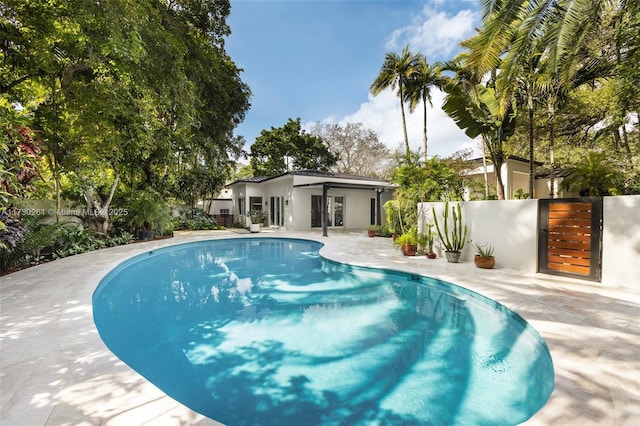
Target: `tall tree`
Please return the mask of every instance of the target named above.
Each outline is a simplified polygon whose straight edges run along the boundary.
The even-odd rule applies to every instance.
[[[272,128],[268,130],[263,130],[251,146],[250,161],[254,176],[271,176],[281,174],[288,171],[305,169],[316,170],[328,170],[336,164],[337,156],[332,153],[320,137],[305,132],[301,127],[300,118],[295,120],[291,119],[281,128]]]
[[[103,170],[112,170],[113,190],[121,180],[128,190],[151,187],[168,196],[181,194],[177,183],[183,174],[202,167],[212,176],[231,166],[229,159],[239,150],[232,137],[233,128],[242,120],[249,105],[249,88],[240,80],[240,72],[224,50],[224,38],[230,31],[225,21],[230,11],[228,0],[177,0],[169,2],[116,0],[101,2],[6,0],[0,8],[1,30],[5,40],[0,47],[0,89],[6,99],[20,104],[36,116],[35,126],[43,131],[48,147],[47,154],[56,183],[62,175],[76,175],[76,182],[87,182],[87,199],[108,199],[110,191],[99,193],[95,183]]]
[[[504,158],[503,142],[515,132],[515,111],[509,109],[505,115],[501,113],[499,103],[496,97],[494,88],[478,84],[472,95],[460,84],[450,84],[447,88],[447,95],[443,109],[470,138],[482,137],[484,146],[489,152],[493,163],[497,181],[497,194],[499,199],[505,200],[504,185],[501,174],[501,170]]]
[[[483,23],[477,36],[472,39],[468,45],[470,49],[468,64],[477,74],[482,75],[500,67],[500,72],[496,80],[496,87],[503,112],[511,100],[512,93],[508,88],[513,87],[513,83],[522,68],[522,63],[529,60],[528,54],[532,46],[540,44],[540,51],[545,52],[551,73],[559,75],[563,81],[571,78],[564,73],[573,73],[581,59],[581,54],[592,33],[602,24],[603,11],[610,7],[622,14],[626,14],[627,6],[637,9],[636,2],[624,0],[612,2],[604,0],[508,0],[504,1],[482,0],[481,4],[484,12]],[[633,38],[623,44],[633,50]],[[629,54],[623,62],[631,62],[633,57]]]
[[[330,124],[317,123],[309,132],[320,137],[327,145],[330,150],[338,157],[337,162],[333,169],[338,172],[363,176],[382,177],[385,171],[385,165],[390,161],[391,153],[384,143],[380,142],[377,135],[373,130],[364,128],[362,123]]]
[[[397,86],[397,95],[400,100],[400,107],[401,111],[405,149],[406,156],[410,157],[410,150],[407,131],[404,104],[406,100],[406,87],[413,74],[417,71],[419,55],[410,53],[409,46],[405,46],[400,54],[392,52],[387,52],[382,66],[380,72],[370,87],[370,91],[375,97],[388,88],[395,90]]]
[[[441,69],[439,64],[429,65],[425,56],[419,53],[416,60],[415,72],[411,74],[408,80],[405,95],[405,99],[409,104],[410,112],[414,112],[418,104],[422,103],[423,107],[423,153],[425,165],[428,159],[427,154],[428,143],[427,128],[427,101],[432,107],[431,88],[443,89],[448,83],[449,79],[441,75]]]

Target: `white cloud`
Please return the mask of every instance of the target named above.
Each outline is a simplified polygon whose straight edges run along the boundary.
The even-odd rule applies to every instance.
[[[438,11],[427,3],[420,14],[416,16],[410,24],[394,31],[386,44],[386,48],[392,50],[398,50],[408,44],[412,51],[425,54],[431,63],[434,57],[448,59],[458,47],[460,42],[473,34],[480,17],[478,12],[466,9],[452,16],[442,11]]]
[[[368,101],[360,105],[359,109],[354,113],[346,116],[339,120],[332,119],[342,124],[348,122],[360,122],[365,127],[373,130],[378,134],[379,140],[387,145],[392,150],[404,145],[404,140],[399,100],[391,90],[386,90],[376,97],[369,95]],[[455,123],[441,108],[444,94],[435,88],[432,92],[433,107],[428,106],[427,115],[428,157],[436,155],[443,157],[461,149],[472,148],[476,147],[477,143],[465,135],[463,131],[459,129]],[[405,109],[407,116],[407,130],[410,147],[414,151],[422,148],[423,140],[423,112],[421,104],[414,113],[410,113]]]
[[[389,40],[387,48],[398,51],[409,42],[411,51],[425,53],[430,63],[435,55],[443,56],[448,60],[462,40],[470,36],[474,30],[474,23],[480,19],[476,11],[462,10],[451,16],[432,7],[440,2],[427,3],[419,15],[408,25],[393,32]],[[328,117],[322,121],[335,123],[358,122],[375,131],[382,142],[393,150],[403,145],[403,133],[399,101],[394,92],[389,89],[374,97],[369,93],[367,101],[361,104],[357,111],[342,117]],[[479,152],[477,142],[467,137],[441,108],[444,96],[440,90],[432,89],[433,107],[428,107],[427,117],[428,153],[429,157],[436,155],[443,157],[462,149],[473,148],[475,153]],[[412,151],[423,147],[423,112],[421,104],[411,115],[406,108],[408,137]]]

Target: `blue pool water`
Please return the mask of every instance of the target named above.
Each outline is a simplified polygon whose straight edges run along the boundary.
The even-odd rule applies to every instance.
[[[354,267],[324,260],[319,255],[320,243],[305,240],[268,238],[246,238],[184,244],[149,252],[124,262],[103,279],[93,297],[94,320],[102,339],[115,355],[171,397],[203,415],[229,425],[514,425],[527,419],[546,402],[555,385],[552,361],[544,341],[524,320],[501,305],[469,291],[436,279],[402,273]]]

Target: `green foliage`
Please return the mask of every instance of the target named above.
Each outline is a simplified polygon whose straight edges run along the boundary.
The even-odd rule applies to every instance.
[[[446,159],[432,158],[422,165],[419,161],[420,154],[410,152],[409,157],[397,156],[398,165],[391,180],[398,185],[394,193],[394,199],[387,202],[384,206],[388,225],[391,232],[402,233],[407,229],[417,226],[418,219],[417,204],[422,202],[439,201],[454,199],[462,199],[466,182],[462,172],[464,168],[461,164],[453,164],[458,161],[452,158]]]
[[[375,235],[381,237],[391,237],[392,234],[386,225],[377,225],[375,231]]]
[[[124,231],[120,235],[107,237],[87,230],[83,225],[66,222],[58,222],[46,224],[40,222],[41,217],[31,216],[25,220],[27,231],[12,252],[0,251],[0,272],[3,273],[15,268],[30,266],[57,259],[98,249],[131,243],[134,236]]]
[[[426,227],[426,231],[418,234],[418,239],[420,248],[426,253],[433,253],[433,247],[435,236],[435,234],[433,230],[434,224],[429,223],[425,225]]]
[[[434,157],[421,165],[417,160],[420,154],[412,154],[415,161],[405,161],[401,158],[391,180],[398,185],[395,195],[397,199],[402,199],[416,203],[432,201],[441,201],[449,199],[462,199],[465,186],[465,180],[461,173],[450,165],[448,160]]]
[[[368,231],[373,231],[375,234],[375,236],[384,237],[390,237],[392,234],[386,225],[369,225],[367,228]]]
[[[328,170],[337,163],[337,158],[329,149],[320,137],[309,134],[302,130],[299,117],[295,121],[291,119],[281,128],[271,128],[271,130],[262,130],[260,135],[251,146],[250,163],[254,176],[272,176],[281,174],[291,170],[309,169],[314,170]]]
[[[404,245],[406,244],[414,246],[418,246],[419,242],[418,232],[416,227],[410,227],[406,232],[401,234],[394,240],[394,244],[399,245]]]
[[[607,153],[603,152],[594,152],[593,151],[585,154],[579,161],[569,168],[571,174],[564,178],[561,183],[561,187],[570,191],[577,192],[582,196],[594,196],[617,195],[621,194],[622,179],[623,177],[618,166],[609,160]]]
[[[386,202],[383,207],[385,211],[386,221],[387,221],[386,226],[391,233],[398,234],[404,233],[404,230],[409,228],[405,219],[409,214],[411,208],[407,205],[403,205],[399,199],[393,199]]]
[[[133,230],[140,231],[153,231],[158,233],[162,233],[171,229],[171,215],[169,209],[158,193],[151,190],[134,192],[127,200],[127,207],[128,213],[125,217],[126,221]]]
[[[466,135],[473,139],[481,135],[484,147],[488,150],[494,165],[499,170],[503,164],[505,156],[502,143],[515,133],[516,117],[516,109],[509,107],[506,112],[502,112],[502,107],[496,97],[495,89],[479,84],[475,85],[472,91],[468,91],[466,85],[458,83],[459,84],[451,84],[446,87],[447,96],[443,105],[443,109],[456,123],[459,128],[464,130]],[[500,173],[498,176],[498,195],[504,200],[504,190]]]
[[[2,134],[0,138],[0,213],[6,210],[6,206],[10,206],[14,198],[27,194],[31,187],[31,183],[39,175],[36,163],[39,158],[40,149],[35,141],[35,133],[30,127],[30,119],[24,115],[19,114],[5,99],[0,99],[0,130]],[[0,231],[5,227],[0,219]]]
[[[397,92],[400,102],[404,137],[405,153],[407,157],[410,155],[410,148],[407,133],[404,104],[407,97],[406,88],[413,75],[418,71],[419,67],[420,55],[412,54],[409,50],[409,45],[405,46],[400,54],[393,52],[387,52],[381,69],[378,75],[370,87],[370,92],[375,96],[381,93],[388,88],[395,90],[397,86]]]
[[[529,198],[529,194],[524,192],[520,187],[515,193],[514,196],[515,199],[527,199]]]
[[[255,209],[248,212],[247,211],[247,215],[250,219],[252,224],[263,224],[266,218],[266,214],[263,210],[259,210]]]
[[[462,227],[462,217],[461,208],[459,203],[451,207],[452,219],[452,228],[449,230],[449,203],[447,200],[443,213],[443,228],[441,228],[436,215],[435,208],[432,208],[433,216],[438,236],[447,251],[457,252],[462,250],[465,244],[468,230],[466,224]]]
[[[226,22],[230,9],[228,0],[198,2],[114,1],[99,2],[7,0],[0,9],[0,17],[6,42],[0,53],[0,90],[8,100],[19,104],[35,117],[34,126],[41,130],[47,146],[46,155],[53,182],[73,173],[84,183],[98,171],[109,171],[120,176],[125,188],[151,188],[164,195],[187,200],[213,193],[223,184],[242,148],[243,139],[232,136],[234,127],[241,122],[249,105],[250,90],[240,79],[240,71],[224,50],[224,37],[230,33]]]
[[[187,212],[185,211],[181,211],[181,216],[172,218],[173,228],[175,230],[209,230],[222,229],[217,224],[214,218],[210,216],[203,210],[198,207]]]
[[[8,214],[8,212],[4,210],[0,210],[0,249],[8,254],[12,252],[15,248],[24,238],[26,229],[20,220]]]
[[[492,245],[488,243],[482,244],[477,243],[473,243],[473,245],[476,250],[477,255],[483,258],[488,258],[493,257],[494,249]]]

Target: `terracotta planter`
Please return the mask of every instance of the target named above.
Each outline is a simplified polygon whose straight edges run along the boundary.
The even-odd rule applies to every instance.
[[[445,251],[445,254],[448,262],[453,263],[459,263],[460,255],[461,257],[461,252],[459,251]]]
[[[374,230],[368,230],[368,236],[371,237],[375,237],[376,231]]]
[[[493,269],[495,266],[495,259],[493,256],[489,257],[480,257],[479,255],[475,255],[474,260],[475,265],[479,268],[488,269]]]
[[[415,256],[417,253],[417,245],[407,244],[402,244],[401,248],[404,256]]]
[[[428,252],[430,253],[426,253],[426,257],[430,259],[435,259],[437,257],[436,253],[432,252]]]

